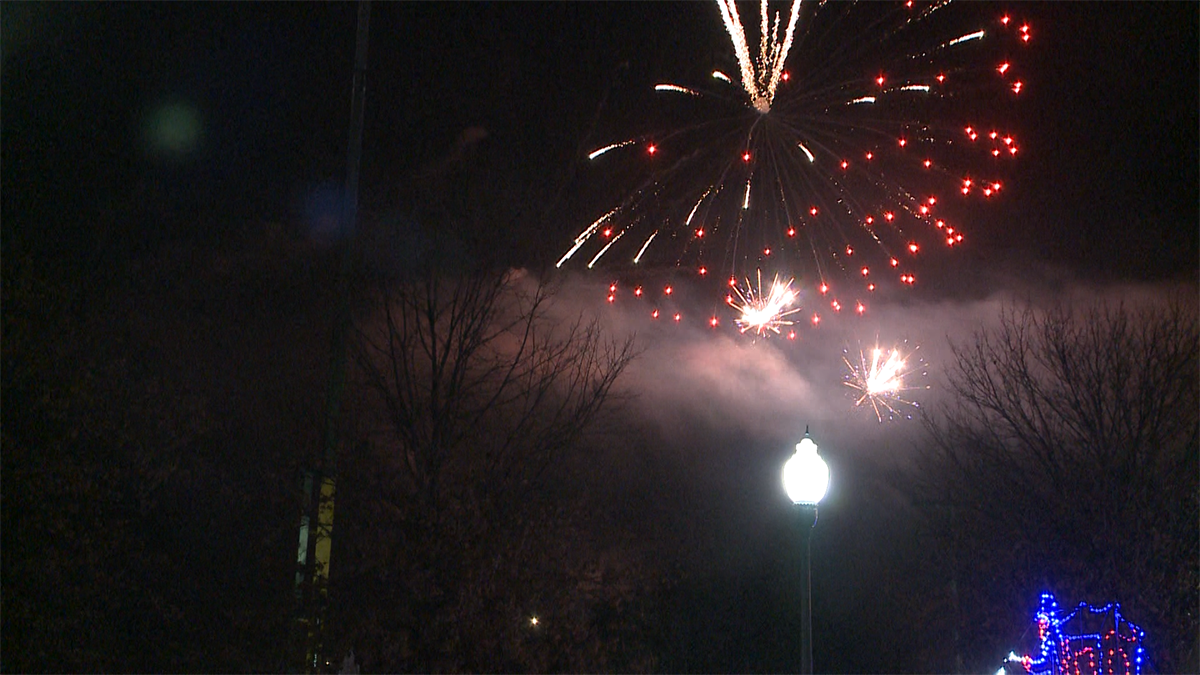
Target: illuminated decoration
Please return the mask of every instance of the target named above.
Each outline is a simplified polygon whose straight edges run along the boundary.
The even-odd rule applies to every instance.
[[[997,675],[1023,673],[1034,675],[1140,675],[1146,656],[1143,645],[1144,631],[1136,625],[1124,619],[1117,603],[1096,607],[1082,602],[1068,614],[1060,610],[1053,593],[1042,593],[1040,608],[1036,615],[1040,644],[1039,654],[1021,656],[1012,651]]]

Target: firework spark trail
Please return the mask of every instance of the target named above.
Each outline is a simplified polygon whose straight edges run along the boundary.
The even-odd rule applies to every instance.
[[[609,145],[598,149],[592,152],[587,156],[589,160],[593,160],[602,155],[612,150],[629,145],[633,144],[635,140],[626,140],[626,141],[615,143]]]
[[[698,97],[703,96],[699,92],[682,86],[668,83],[655,85],[655,91],[680,93]],[[589,160],[593,157],[589,156]]]
[[[890,419],[901,417],[912,419],[911,411],[901,412],[900,408],[920,408],[919,403],[907,398],[907,392],[928,389],[928,386],[916,386],[907,384],[905,378],[918,373],[924,375],[924,364],[912,354],[906,355],[898,348],[886,349],[877,345],[871,349],[869,359],[865,351],[859,350],[857,362],[851,361],[848,350],[844,350],[843,360],[848,370],[843,383],[856,392],[855,406],[860,407],[866,402],[875,413],[878,421],[882,422],[885,415]]]
[[[595,266],[595,265],[599,260],[625,233],[625,231],[621,231],[606,244],[590,261],[587,266],[589,269]]]
[[[587,228],[576,237],[574,245],[564,255],[557,263],[555,267],[560,267],[576,253],[590,238],[599,228],[605,222],[615,214],[620,209],[613,209],[596,220]]]
[[[782,76],[787,56],[792,44],[802,0],[793,0],[788,26],[783,41],[779,40],[779,17],[777,13],[771,30],[768,25],[769,15],[767,0],[761,0],[760,52],[757,61],[752,61],[745,31],[733,0],[718,0],[724,24],[733,44],[741,73],[742,86],[749,98],[751,106],[761,114],[769,112]]]
[[[738,312],[735,322],[742,334],[752,331],[759,336],[766,336],[769,331],[781,335],[781,329],[794,324],[788,317],[802,310],[798,307],[792,308],[798,296],[798,292],[792,289],[793,278],[783,281],[777,276],[773,280],[768,291],[764,294],[760,270],[756,285],[751,285],[747,278],[744,289],[737,285],[735,280],[731,279],[732,292],[727,298],[727,304]],[[794,337],[794,333],[790,333],[788,337]]]
[[[980,4],[940,0],[930,3],[840,3],[791,1],[787,19],[761,1],[759,26],[743,24],[733,0],[716,0],[741,77],[705,68],[698,85],[658,83],[652,89],[671,103],[655,132],[634,134],[595,150],[587,158],[605,169],[621,201],[576,236],[558,267],[585,249],[588,267],[604,265],[634,277],[696,275],[697,279],[750,278],[758,269],[819,289],[825,306],[807,309],[838,312],[845,306],[862,315],[879,282],[913,286],[919,254],[933,243],[955,248],[964,236],[953,221],[975,202],[997,196],[1020,143],[998,124],[1011,109],[1006,102],[1025,90],[1012,46],[1030,41],[1029,27],[1007,17],[981,24]]]

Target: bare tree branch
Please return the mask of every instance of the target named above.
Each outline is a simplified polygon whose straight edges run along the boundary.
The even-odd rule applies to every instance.
[[[479,267],[445,270],[429,264],[406,278],[379,283],[373,293],[375,310],[359,320],[352,353],[365,397],[364,419],[371,420],[372,453],[385,461],[378,463],[374,498],[384,502],[377,510],[398,532],[380,532],[381,538],[406,541],[406,546],[387,546],[393,568],[408,570],[402,589],[413,613],[408,634],[431,652],[408,661],[424,671],[447,655],[438,640],[461,639],[476,626],[420,627],[417,615],[442,616],[477,604],[481,587],[498,593],[502,580],[520,576],[534,541],[540,541],[562,514],[532,511],[527,503],[552,469],[579,444],[602,410],[613,402],[613,387],[635,355],[633,340],[609,340],[599,323],[578,318],[562,322],[552,290],[517,273]]]
[[[945,542],[959,559],[972,561],[981,582],[996,586],[1003,577],[1020,587],[1002,585],[1011,604],[1040,591],[1039,584],[1053,584],[1075,596],[1121,601],[1130,616],[1138,616],[1149,634],[1158,633],[1156,667],[1173,671],[1196,667],[1200,580],[1200,366],[1200,340],[1195,305],[1179,298],[1163,306],[1132,309],[1122,305],[1060,306],[1044,311],[1006,306],[996,327],[978,330],[967,344],[954,344],[947,403],[924,418],[931,439],[918,476],[919,488],[941,496],[940,503],[951,508],[958,522],[944,528]]]

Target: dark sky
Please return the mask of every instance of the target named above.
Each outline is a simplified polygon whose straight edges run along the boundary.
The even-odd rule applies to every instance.
[[[1184,279],[1194,285],[1198,268],[1199,4],[1190,2],[1010,3],[1033,27],[1027,90],[1012,122],[1025,141],[1019,167],[996,206],[975,215],[972,246],[928,273],[931,282],[914,302],[880,307],[867,325],[838,327],[792,352],[694,331],[654,342],[659,333],[621,314],[611,326],[646,332],[654,349],[630,375],[643,397],[647,423],[670,445],[634,462],[695,485],[685,515],[706,538],[692,544],[717,566],[752,567],[788,513],[776,491],[778,468],[809,423],[836,476],[817,554],[841,547],[844,567],[872,563],[865,541],[878,534],[860,513],[886,509],[887,496],[853,494],[905,447],[916,426],[879,425],[872,416],[848,415],[839,376],[841,348],[860,342],[911,338],[936,365],[946,335],[991,318],[1002,295],[1038,292],[1144,301],[1157,295],[1150,283]],[[111,232],[148,246],[171,241],[215,242],[269,223],[281,223],[299,236],[318,230],[335,209],[344,174],[356,8],[353,3],[8,3],[3,3],[3,248],[85,259]],[[411,175],[444,155],[466,128],[485,128],[492,153],[535,195],[548,196],[584,153],[602,143],[595,130],[637,111],[601,109],[606,94],[664,78],[728,50],[718,11],[708,2],[380,3],[372,6],[362,182],[363,219],[381,218],[402,204]],[[562,229],[539,231],[551,251],[562,251],[599,205],[561,213]],[[816,566],[843,597],[862,603],[864,591],[828,558]],[[566,294],[588,307],[609,279],[586,276]]]
[[[1024,123],[1030,131],[1028,174],[1021,177],[1018,219],[1029,223],[1015,235],[1045,245],[1048,251],[1101,276],[1114,270],[1134,278],[1180,271],[1195,274],[1197,267],[1197,135],[1198,123],[1197,66],[1197,6],[1190,3],[1052,3],[1035,7],[1043,50],[1034,50],[1036,92]]]
[[[95,208],[98,202],[156,200],[168,220],[198,208],[279,221],[294,218],[323,182],[337,183],[343,177],[355,11],[349,4],[141,4],[67,5],[6,3],[4,24],[5,154],[11,209],[31,209],[17,189],[31,181],[76,193],[55,207]],[[971,234],[996,251],[978,251],[984,259],[1038,257],[1097,274],[1134,278],[1195,271],[1197,242],[1197,7],[1192,3],[1113,3],[1021,3],[1013,7],[1034,26],[1036,39],[1022,59],[1030,72],[1027,93],[1012,122],[1025,139],[1024,156],[1002,206],[980,214]],[[444,153],[463,129],[478,125],[532,182],[547,182],[599,142],[591,126],[608,87],[637,88],[639,82],[668,77],[727,48],[717,9],[706,3],[378,3],[372,11],[363,179],[365,199],[382,208],[406,175]],[[147,149],[149,126],[171,106],[194,117],[196,138],[174,152]],[[602,122],[624,111],[606,110]]]

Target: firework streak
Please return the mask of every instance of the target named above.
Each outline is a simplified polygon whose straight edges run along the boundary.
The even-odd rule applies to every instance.
[[[997,198],[1020,153],[1017,137],[1004,126],[1026,87],[1016,56],[1031,37],[1029,26],[982,3],[794,2],[775,12],[762,1],[756,29],[749,34],[733,1],[718,0],[719,14],[731,39],[734,59],[720,64],[696,84],[660,83],[653,87],[656,105],[646,123],[656,131],[611,140],[588,155],[590,163],[622,198],[577,234],[557,264],[602,268],[623,283],[614,284],[609,300],[639,286],[626,280],[656,274],[689,276],[720,288],[731,278],[739,299],[728,303],[740,317],[755,293],[747,281],[763,272],[791,289],[793,304],[802,290],[815,290],[805,315],[849,309],[861,315],[878,284],[913,285],[920,256],[934,247],[956,247],[965,241],[959,222],[976,205]],[[741,331],[762,334],[757,324],[734,319]]]
[[[856,407],[869,406],[881,423],[886,418],[890,420],[902,417],[910,420],[912,410],[920,407],[919,403],[909,398],[911,392],[928,389],[927,385],[911,385],[906,383],[906,379],[926,374],[924,362],[914,356],[919,347],[914,349],[912,354],[904,354],[897,348],[886,349],[876,346],[866,351],[860,349],[856,360],[851,360],[849,352],[845,349],[843,360],[848,370],[844,378],[844,384],[854,390]]]

